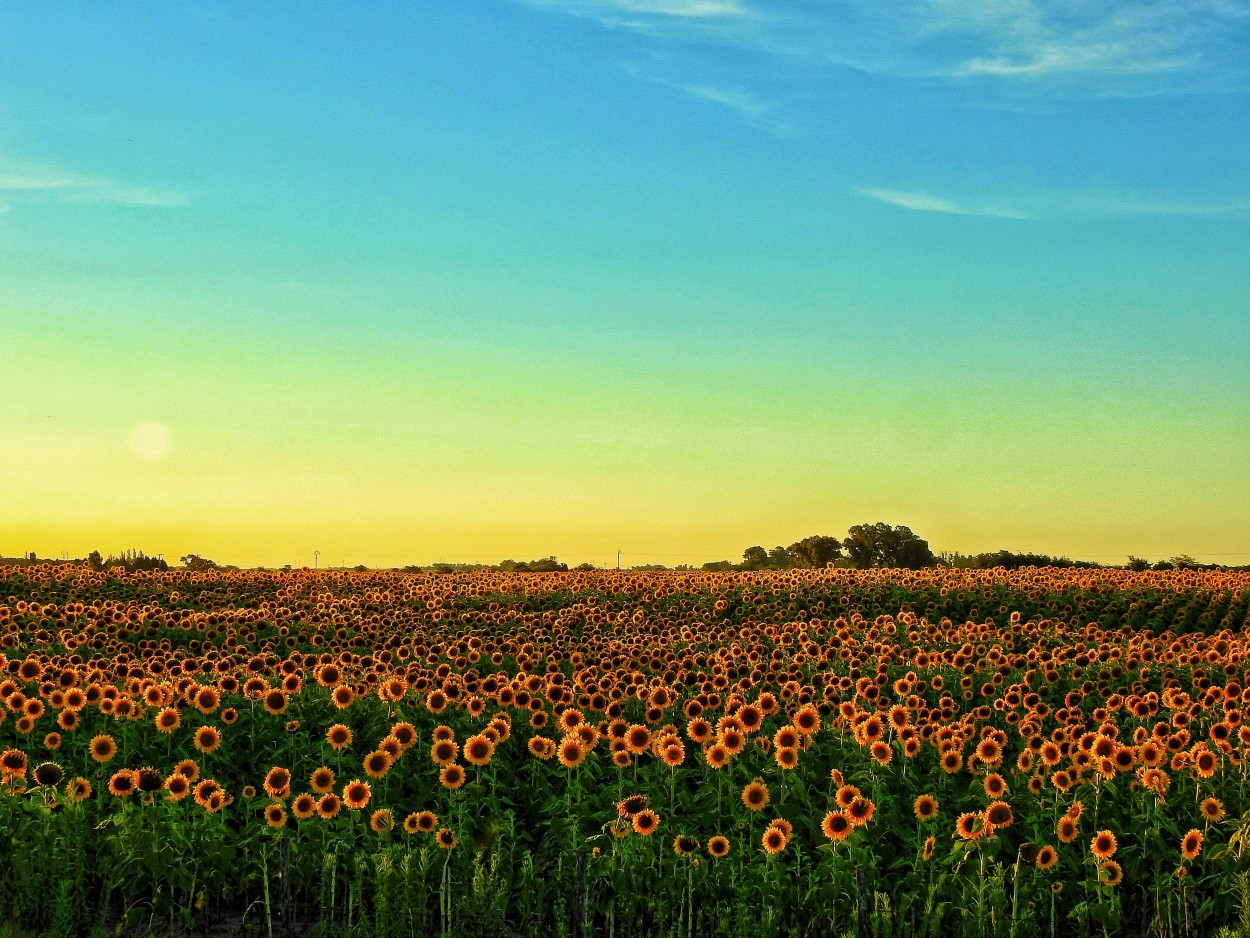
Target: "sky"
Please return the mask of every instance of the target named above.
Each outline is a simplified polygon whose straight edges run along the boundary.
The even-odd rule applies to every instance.
[[[1218,563],[1250,560],[1250,0],[908,0],[530,0],[352,5],[8,1],[0,11],[0,555],[142,551],[252,565],[401,564],[557,556],[572,563],[701,563],[874,521],[908,525],[939,551],[1029,550],[1111,562],[1184,553]]]

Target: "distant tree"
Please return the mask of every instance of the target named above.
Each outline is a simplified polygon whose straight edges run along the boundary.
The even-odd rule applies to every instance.
[[[927,542],[914,533],[906,526],[892,526],[882,522],[852,526],[844,540],[843,545],[853,565],[862,569],[878,567],[915,569],[935,565],[936,559]]]
[[[790,545],[787,549],[794,566],[805,568],[822,568],[842,557],[842,544],[836,537],[823,535],[812,535]]]
[[[743,554],[742,569],[749,570],[757,570],[765,568],[769,562],[769,556],[768,551],[761,546],[753,546],[746,549]]]
[[[1125,566],[1127,570],[1138,572],[1144,571],[1149,569],[1150,565],[1149,561],[1137,556],[1129,555],[1127,562]]]
[[[292,564],[285,564],[280,568],[280,572],[284,573],[288,573],[292,572]]]
[[[116,556],[111,555],[103,561],[103,566],[107,568],[120,567],[129,572],[148,570],[164,571],[169,569],[168,563],[162,558],[149,556],[139,550],[127,550]]]
[[[92,570],[99,571],[104,570],[104,559],[99,550],[93,550],[87,557],[88,563]]]
[[[597,568],[592,563],[588,562],[584,562],[576,567],[575,570],[581,572],[588,572],[593,571]]]
[[[194,554],[188,554],[180,558],[179,563],[188,570],[195,572],[204,572],[218,569],[218,564],[213,560]]]
[[[734,570],[734,564],[728,560],[722,560],[704,563],[701,569],[706,571],[719,572]]]
[[[1190,569],[1195,569],[1200,566],[1196,558],[1186,554],[1178,554],[1170,558],[1169,561],[1173,569],[1179,569],[1183,570]]]
[[[775,569],[788,569],[795,565],[787,549],[779,545],[768,552],[768,567]]]

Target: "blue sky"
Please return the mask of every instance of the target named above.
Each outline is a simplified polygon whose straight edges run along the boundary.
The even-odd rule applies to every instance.
[[[610,552],[626,530],[644,554],[732,555],[742,537],[772,542],[879,517],[920,527],[939,548],[1229,554],[1246,550],[1250,461],[1250,105],[1250,4],[934,0],[904,4],[711,0],[504,1],[316,10],[297,4],[5,4],[0,14],[0,337],[10,366],[0,390],[20,401],[60,369],[56,406],[13,406],[4,424],[10,473],[31,472],[30,457],[80,465],[85,452],[115,473],[60,470],[59,486],[88,486],[100,508],[83,524],[46,525],[55,486],[30,484],[12,538],[90,548],[103,537],[173,544],[196,537],[210,492],[432,479],[457,508],[421,535],[416,520],[379,536],[394,554],[442,552],[449,539],[462,553]],[[286,556],[324,529],[364,554],[378,500],[360,502],[359,518],[317,519],[275,494],[273,504],[239,506],[240,517],[273,517],[270,541],[200,533],[224,553]],[[144,420],[170,427],[168,525],[130,523],[142,494],[106,453]],[[646,495],[686,475],[685,518],[660,517]],[[586,506],[605,485],[633,493],[598,528]],[[330,396],[343,406],[321,417],[299,408]],[[873,455],[859,475],[830,461],[853,464],[856,446]],[[466,507],[485,499],[502,535]],[[717,456],[723,438],[745,441],[742,455]],[[389,418],[372,417],[398,397],[410,408]],[[515,404],[511,424],[491,407]],[[224,461],[205,477],[206,453]]]

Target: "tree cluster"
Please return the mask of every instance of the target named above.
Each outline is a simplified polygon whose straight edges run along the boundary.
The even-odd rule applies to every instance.
[[[812,535],[786,546],[777,546],[770,550],[758,545],[745,549],[741,564],[722,560],[703,565],[704,570],[754,570],[808,568],[821,568],[830,564],[864,569],[876,567],[916,569],[935,565],[938,561],[927,542],[905,526],[894,526],[881,522],[852,526],[843,540],[829,535]]]

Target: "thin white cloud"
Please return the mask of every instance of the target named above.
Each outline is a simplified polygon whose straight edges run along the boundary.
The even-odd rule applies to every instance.
[[[53,194],[60,200],[128,205],[153,208],[176,207],[188,204],[186,196],[178,192],[133,185],[107,178],[49,171],[0,173],[0,191],[31,194],[42,193]]]
[[[724,106],[752,118],[760,118],[767,114],[774,106],[770,103],[763,101],[751,93],[720,88],[705,84],[681,84],[675,86],[680,90],[694,97]]]
[[[908,210],[972,216],[994,217],[1015,220],[1029,220],[1035,218],[1032,214],[1015,209],[985,205],[975,205],[959,203],[922,192],[913,192],[886,188],[864,187],[855,190],[862,195]]]
[[[1123,216],[1174,216],[1207,217],[1250,215],[1250,199],[1230,200],[1218,202],[1192,202],[1079,193],[1047,192],[1035,194],[1022,200],[1028,207],[993,204],[981,204],[947,198],[920,191],[911,191],[880,187],[861,187],[854,190],[859,194],[907,210],[948,214],[992,217],[1016,220],[1031,220],[1067,218],[1107,218]]]
[[[681,41],[705,42],[902,77],[1023,84],[1034,89],[1088,95],[1131,95],[1220,90],[1246,86],[1249,71],[1241,38],[1250,10],[1250,0],[1124,0],[1116,5],[1077,3],[1072,0],[910,0],[904,4],[874,0],[842,0],[835,4],[796,4],[787,0],[518,0],[528,5],[597,20],[603,25]]]

